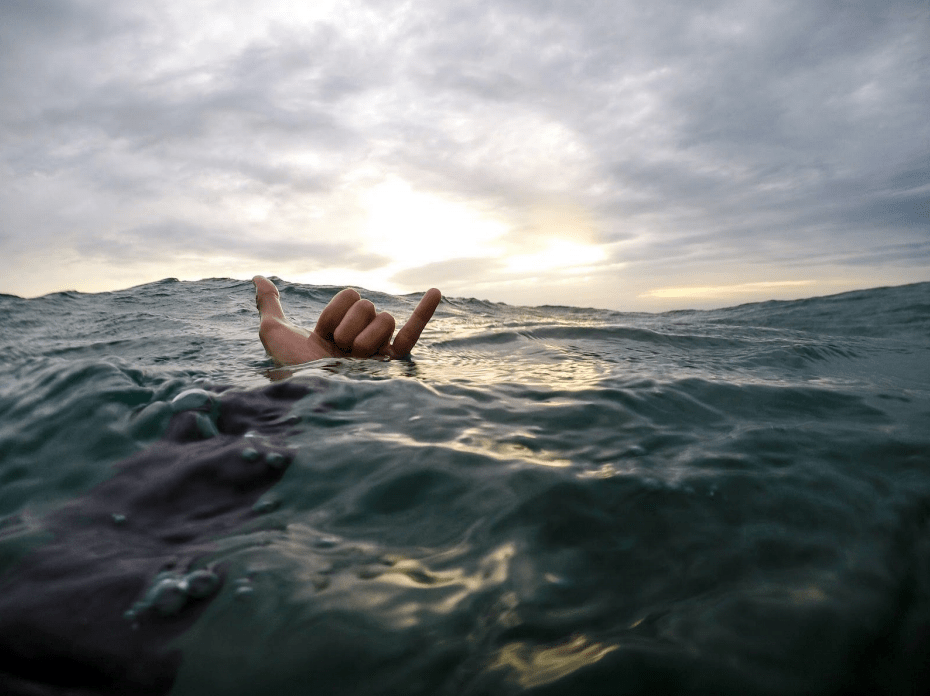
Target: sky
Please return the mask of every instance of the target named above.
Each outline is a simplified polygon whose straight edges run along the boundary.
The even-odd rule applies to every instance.
[[[301,2],[273,0],[1,0],[0,5],[0,292],[28,297],[69,289],[96,293],[168,278],[277,276],[289,281],[405,293],[438,287],[447,295],[527,305],[558,304],[638,311],[715,307],[930,280],[930,4],[925,0],[655,0],[469,0],[352,0]]]

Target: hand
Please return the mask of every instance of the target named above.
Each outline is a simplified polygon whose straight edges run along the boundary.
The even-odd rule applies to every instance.
[[[429,290],[392,342],[395,321],[393,316],[385,312],[378,313],[370,301],[362,299],[355,290],[346,289],[337,294],[322,312],[313,333],[291,323],[285,318],[278,291],[272,282],[260,275],[252,278],[256,289],[256,303],[261,316],[259,336],[268,354],[279,364],[292,365],[328,357],[351,357],[366,358],[380,356],[390,358],[406,357],[415,345],[423,329],[431,318],[441,299],[441,293],[436,289]]]

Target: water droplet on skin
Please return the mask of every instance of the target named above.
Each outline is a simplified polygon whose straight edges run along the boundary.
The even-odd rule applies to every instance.
[[[280,469],[286,466],[287,460],[283,454],[276,452],[269,452],[265,457],[265,462],[271,467],[275,469]]]
[[[249,462],[253,462],[260,458],[260,454],[255,448],[247,447],[241,451],[241,456],[244,460]]]
[[[183,607],[187,600],[188,596],[183,582],[173,578],[167,578],[158,582],[152,589],[149,595],[149,604],[153,607],[163,616],[169,616],[177,613]]]
[[[208,411],[212,409],[213,403],[213,398],[206,390],[194,388],[183,391],[174,398],[171,403],[172,409],[176,412],[194,410]]]
[[[215,573],[206,569],[201,569],[192,572],[186,576],[183,582],[186,587],[186,592],[189,597],[196,599],[201,599],[209,596],[215,593],[219,587],[220,583],[220,577]]]

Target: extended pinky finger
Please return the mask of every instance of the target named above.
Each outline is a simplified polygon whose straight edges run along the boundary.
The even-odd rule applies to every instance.
[[[408,355],[418,340],[424,328],[432,317],[442,298],[440,291],[436,287],[427,291],[412,315],[397,335],[392,346],[392,357],[404,357]]]

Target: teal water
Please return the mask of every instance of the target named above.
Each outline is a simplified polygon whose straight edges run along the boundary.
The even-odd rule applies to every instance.
[[[461,298],[445,298],[409,361],[328,360],[276,371],[259,343],[251,282],[215,279],[191,283],[167,280],[111,294],[60,293],[34,299],[0,296],[0,670],[10,693],[337,694],[916,694],[930,691],[930,326],[930,283],[718,310],[638,314],[561,307],[521,308]],[[200,569],[214,574],[219,587],[162,614],[152,588]],[[278,283],[289,316],[308,327],[336,289]],[[418,298],[367,294],[376,304],[405,319]],[[157,679],[144,670],[170,652],[173,657]],[[50,679],[40,665],[61,664],[64,676]]]

